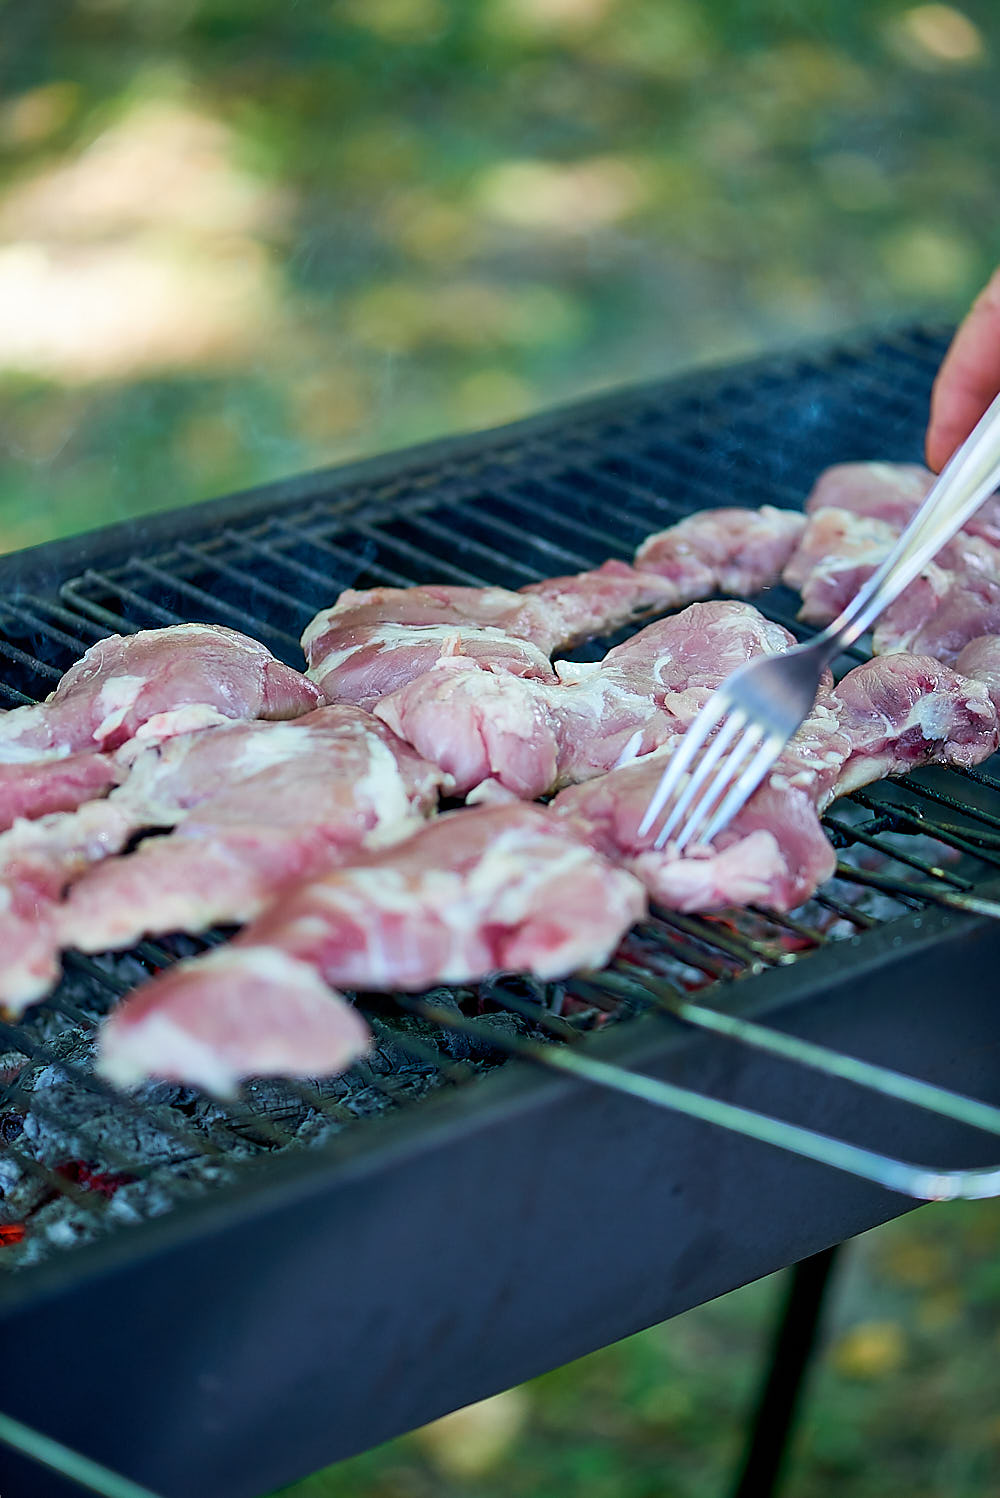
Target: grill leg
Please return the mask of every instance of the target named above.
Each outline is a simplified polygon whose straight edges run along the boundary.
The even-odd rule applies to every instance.
[[[807,1367],[815,1344],[819,1321],[833,1263],[839,1250],[836,1246],[801,1261],[793,1269],[789,1290],[774,1334],[768,1364],[749,1430],[740,1473],[732,1498],[771,1498],[776,1493],[780,1470],[785,1457]]]

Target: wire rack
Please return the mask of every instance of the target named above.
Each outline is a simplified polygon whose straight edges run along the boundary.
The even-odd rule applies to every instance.
[[[25,1271],[44,1258],[161,1213],[220,1184],[242,1181],[256,1159],[350,1138],[441,1089],[469,1087],[514,1060],[563,1071],[782,1147],[919,1198],[1000,1193],[1000,1169],[946,1170],[921,1166],[664,1081],[631,1073],[591,1053],[587,1034],[646,1015],[704,1032],[998,1135],[1000,1109],[742,1017],[731,999],[766,970],[799,962],[837,941],[862,942],[886,924],[939,906],[989,918],[1000,914],[992,883],[1000,870],[1000,779],[982,771],[930,771],[858,792],[824,819],[841,856],[836,878],[793,916],[754,909],[704,919],[656,909],[626,940],[607,970],[548,985],[511,976],[418,996],[357,996],[376,1036],[372,1054],[336,1080],[253,1081],[225,1104],[180,1087],[154,1083],[130,1094],[112,1091],[92,1072],[91,1045],[100,1018],[136,981],[222,937],[145,942],[120,958],[67,957],[65,979],[55,995],[18,1024],[0,1023],[0,1140],[3,1144],[0,1266]],[[644,391],[409,464],[390,479],[349,481],[319,474],[304,499],[248,506],[248,518],[206,528],[198,509],[177,513],[174,537],[149,556],[137,530],[130,555],[87,568],[55,589],[35,590],[28,563],[17,594],[0,606],[1,699],[9,706],[43,697],[74,658],[102,635],[193,620],[221,622],[252,634],[291,664],[302,664],[298,638],[309,619],[344,587],[431,581],[516,586],[630,554],[640,539],[697,508],[725,503],[799,505],[816,473],[829,462],[856,457],[915,458],[941,340],[913,332],[860,348],[748,370],[699,385]],[[792,596],[778,589],[756,601],[769,616],[804,637]],[[605,639],[580,652],[595,657],[609,646]]]

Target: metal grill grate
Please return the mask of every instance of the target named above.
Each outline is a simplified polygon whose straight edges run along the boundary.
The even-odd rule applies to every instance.
[[[826,825],[843,854],[837,878],[792,918],[757,910],[709,920],[658,911],[628,938],[608,973],[552,985],[508,978],[416,999],[360,998],[378,1040],[372,1056],[338,1080],[250,1083],[237,1102],[221,1105],[183,1088],[157,1084],[125,1096],[108,1089],[90,1070],[91,1043],[98,1019],[136,980],[205,944],[184,938],[149,943],[113,960],[70,956],[59,993],[17,1025],[0,1023],[0,1135],[4,1142],[0,1266],[25,1269],[50,1253],[120,1229],[224,1182],[239,1182],[258,1158],[354,1135],[366,1119],[407,1108],[427,1093],[470,1085],[517,1053],[601,1081],[600,1065],[565,1043],[650,1009],[774,1053],[782,1049],[777,1033],[718,1013],[705,999],[726,1008],[726,986],[934,905],[998,913],[984,887],[1000,867],[1000,782],[987,773],[924,772],[899,785],[875,787],[837,805]],[[109,554],[55,589],[34,587],[29,557],[13,598],[0,606],[3,699],[10,705],[42,696],[73,659],[100,635],[193,619],[228,624],[254,635],[291,664],[302,664],[297,639],[308,620],[343,587],[435,581],[515,586],[631,553],[640,538],[695,508],[722,503],[799,503],[819,468],[845,457],[917,457],[929,384],[943,345],[934,335],[915,333],[862,348],[739,371],[676,390],[646,391],[476,443],[382,481],[341,483],[318,475],[307,494],[267,512],[259,497],[246,516],[206,530],[199,510],[176,516],[174,537],[152,556],[140,551],[141,530],[123,555]],[[836,1056],[785,1048],[783,1055],[942,1111],[997,1133],[1000,1112],[944,1097]],[[727,1105],[688,1100],[648,1084],[643,1096],[746,1129],[748,1118],[723,1117]],[[792,596],[778,590],[759,601],[770,616],[797,630]],[[838,1162],[894,1186],[920,1187],[888,1166],[866,1166],[860,1157]]]

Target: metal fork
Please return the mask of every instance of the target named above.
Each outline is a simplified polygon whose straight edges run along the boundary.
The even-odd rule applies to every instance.
[[[812,709],[824,670],[839,653],[860,637],[1000,483],[1000,399],[998,395],[966,441],[950,459],[886,558],[837,618],[816,637],[774,656],[755,658],[733,672],[704,705],[668,763],[639,828],[640,837],[648,833],[665,807],[666,815],[652,846],[660,849],[670,840],[680,849],[710,843],[743,806]]]

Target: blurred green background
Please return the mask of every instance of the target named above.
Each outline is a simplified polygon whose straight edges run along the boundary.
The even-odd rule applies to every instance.
[[[958,313],[986,277],[1000,245],[996,6],[822,0],[289,0],[0,0],[0,547],[9,548],[432,435],[496,423],[590,390],[895,316]]]
[[[0,550],[444,433],[494,424],[600,388],[898,317],[958,317],[999,258],[1000,20],[993,0],[954,5],[828,0],[235,0],[0,0]],[[780,1281],[748,1289],[297,1487],[294,1498],[718,1498],[725,1490]],[[1000,1211],[989,1205],[922,1211],[851,1246],[787,1492],[797,1498],[993,1498],[1000,1490]]]

